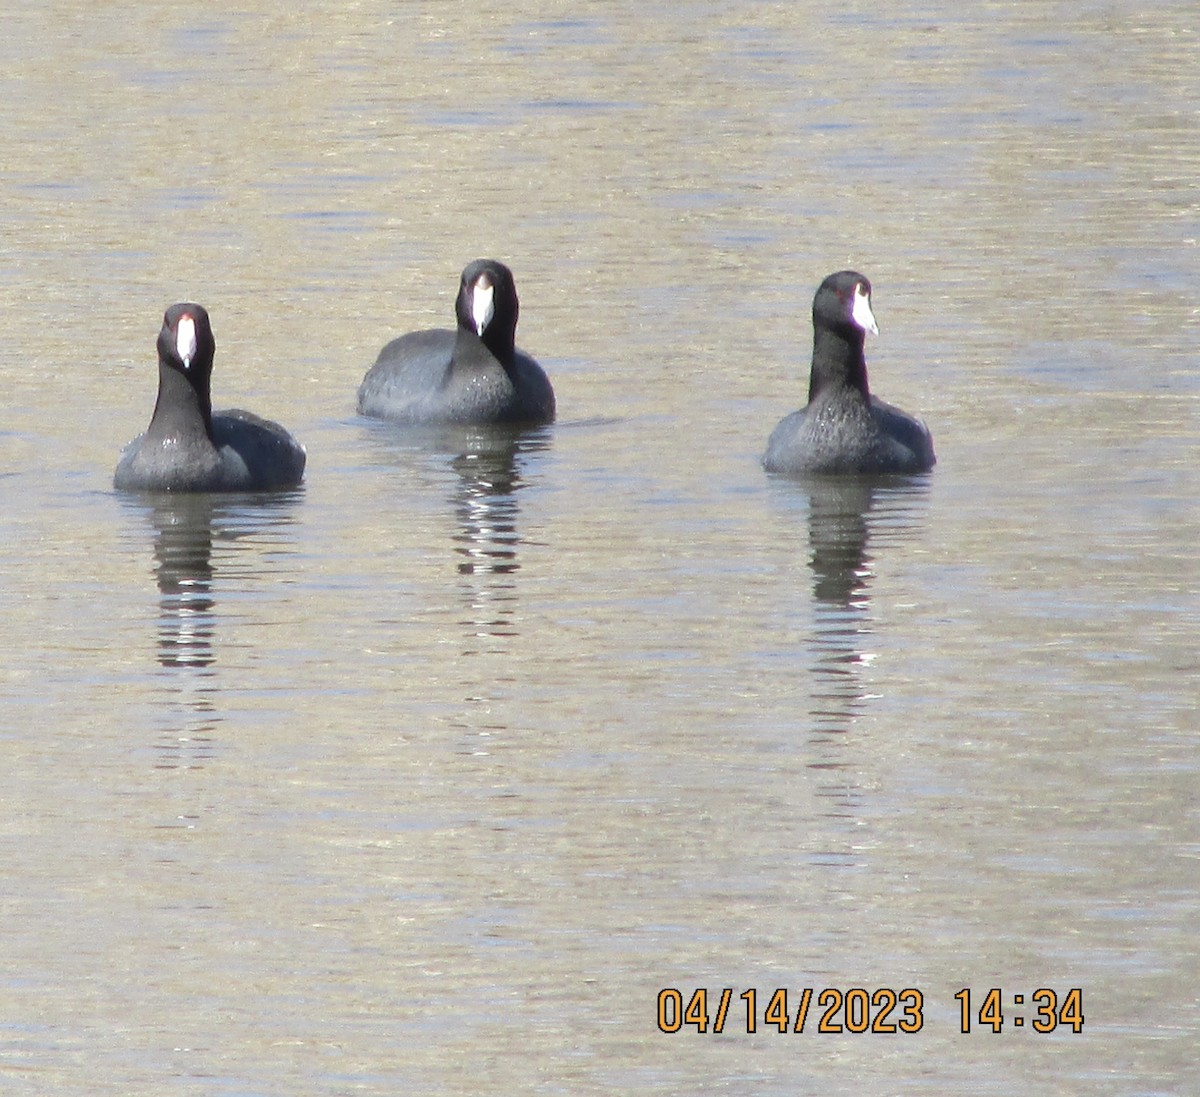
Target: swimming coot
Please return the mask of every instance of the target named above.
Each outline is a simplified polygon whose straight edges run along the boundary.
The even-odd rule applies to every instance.
[[[554,421],[555,395],[547,375],[534,359],[514,346],[519,307],[512,271],[496,260],[480,259],[469,264],[463,272],[456,302],[457,330],[438,329],[413,332],[393,340],[384,347],[358,389],[358,409],[362,414],[409,424],[477,424],[500,423],[539,424]]]
[[[795,474],[905,474],[926,472],[936,463],[931,436],[924,423],[869,393],[864,351],[865,332],[879,333],[871,307],[871,285],[865,276],[852,271],[841,271],[826,278],[816,292],[813,305],[814,344],[807,406],[782,419],[770,436],[762,463],[768,471]]]
[[[216,344],[206,309],[194,303],[179,303],[167,308],[158,338],[159,382],[157,402],[148,429],[124,448],[115,471],[114,485],[118,490],[203,492],[276,490],[294,487],[301,481],[306,461],[305,449],[280,425],[243,410],[211,412],[210,381]]]

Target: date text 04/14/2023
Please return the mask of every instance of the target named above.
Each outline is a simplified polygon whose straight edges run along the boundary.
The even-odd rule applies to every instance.
[[[795,1010],[790,1009],[788,989],[778,988],[769,995],[762,1010],[761,1025],[779,1032],[804,1033],[812,1012],[815,1024],[806,1030],[823,1034],[915,1034],[924,1028],[925,993],[917,989],[822,989],[804,988],[794,994]],[[959,1004],[960,1032],[987,1031],[996,1034],[1008,1028],[1026,1028],[1026,1006],[1030,1012],[1028,1029],[1043,1034],[1065,1029],[1079,1035],[1084,1025],[1082,990],[1074,987],[1063,994],[1041,987],[1030,994],[1012,993],[1009,997],[1012,1012],[1004,1013],[1005,993],[998,987],[984,991],[978,1009],[972,1009],[972,990],[965,987],[952,996]],[[697,988],[686,1000],[681,990],[667,987],[658,992],[658,1029],[671,1035],[690,1025],[699,1033],[719,1034],[737,1025],[737,1019],[744,1015],[746,1034],[758,1032],[760,994],[754,988],[741,992],[735,1001],[733,988],[725,988],[712,996],[712,1012],[707,988]]]

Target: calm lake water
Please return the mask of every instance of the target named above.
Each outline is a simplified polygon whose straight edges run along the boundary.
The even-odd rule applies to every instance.
[[[1196,13],[1192,2],[558,4],[249,4],[10,5],[0,43],[0,279],[5,410],[0,425],[0,923],[0,1089],[18,1095],[669,1094],[1176,1094],[1200,1089],[1200,549],[1200,148]],[[355,388],[383,342],[407,329],[448,325],[461,267],[488,254],[512,265],[523,304],[518,338],[555,380],[560,422],[524,436],[408,434],[355,416]],[[206,304],[216,332],[215,404],[248,407],[286,423],[310,451],[305,487],[277,498],[135,498],[110,490],[118,450],[149,422],[162,310],[186,298]],[[874,391],[927,419],[940,457],[933,474],[912,480],[805,484],[766,477],[757,463],[769,430],[806,395],[812,292],[825,274],[850,265],[871,277],[881,334],[866,347]],[[792,1026],[811,988],[805,1031],[781,1034],[766,1015],[779,988]],[[706,988],[708,1031],[671,1018]],[[1055,1032],[1034,1030],[1041,988],[1056,992]]]

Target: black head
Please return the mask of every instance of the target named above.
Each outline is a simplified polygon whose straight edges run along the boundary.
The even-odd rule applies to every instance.
[[[501,262],[489,259],[478,259],[469,264],[463,272],[456,307],[458,326],[477,335],[497,358],[503,361],[511,358],[514,350],[519,303],[511,270]]]
[[[869,395],[864,346],[866,332],[879,333],[871,308],[871,285],[866,277],[854,271],[841,271],[828,276],[817,289],[813,303],[814,344],[809,389],[810,403],[822,392],[842,392],[849,388],[856,389],[865,400]]]
[[[159,382],[157,400],[149,431],[152,437],[160,439],[185,437],[199,428],[212,437],[210,382],[215,346],[208,314],[204,308],[194,303],[179,303],[167,308],[157,341]]]
[[[867,331],[878,335],[878,329],[871,307],[871,284],[865,276],[853,271],[841,271],[828,276],[817,290],[813,304],[813,326],[835,332],[853,344],[862,345]]]
[[[163,325],[156,341],[160,363],[176,370],[189,379],[193,385],[207,387],[207,379],[211,373],[215,349],[215,343],[208,314],[202,306],[192,303],[177,303],[165,311]]]

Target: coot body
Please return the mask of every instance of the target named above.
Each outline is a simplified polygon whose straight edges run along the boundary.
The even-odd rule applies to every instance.
[[[926,472],[936,463],[931,435],[922,421],[869,393],[864,351],[865,332],[879,332],[871,308],[871,285],[865,277],[853,271],[842,271],[828,276],[818,289],[813,302],[814,345],[807,406],[785,417],[771,433],[762,463],[768,471],[789,474],[906,474]]]
[[[496,260],[478,259],[464,269],[456,302],[457,328],[453,331],[438,329],[409,333],[387,343],[358,388],[358,409],[362,414],[406,424],[541,424],[553,421],[556,409],[554,392],[546,373],[533,358],[514,346],[519,304],[511,269]]]
[[[203,492],[264,491],[292,488],[301,482],[306,462],[306,451],[287,430],[277,423],[239,409],[212,413],[210,383],[215,347],[209,316],[201,305],[181,302],[167,309],[158,339],[159,375],[158,397],[149,427],[122,450],[113,479],[117,490],[152,492],[159,491]]]

